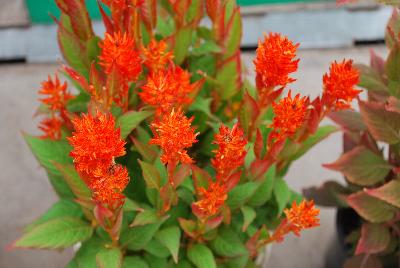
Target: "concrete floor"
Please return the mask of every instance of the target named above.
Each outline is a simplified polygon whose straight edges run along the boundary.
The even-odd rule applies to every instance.
[[[43,171],[35,160],[21,136],[21,130],[31,133],[38,133],[36,128],[37,122],[32,116],[38,104],[37,99],[37,91],[42,80],[46,78],[47,74],[55,72],[57,65],[52,64],[28,65],[0,65],[0,95],[1,105],[0,120],[1,124],[0,139],[0,188],[3,192],[0,196],[0,268],[55,268],[64,267],[71,255],[69,250],[61,252],[23,250],[5,251],[6,246],[19,236],[24,225],[30,222],[43,213],[56,199]],[[328,252],[330,243],[335,236],[334,223],[335,210],[331,209],[321,209],[321,227],[304,232],[301,238],[289,237],[282,243],[273,246],[270,260],[268,264],[268,268],[305,268],[324,267],[325,256]],[[291,87],[296,91],[305,95],[309,94],[314,97],[321,92],[322,78],[323,73],[327,71],[331,61],[346,58],[353,58],[356,62],[368,63],[370,46],[360,48],[325,50],[304,50],[299,52],[300,62],[299,71],[296,76],[299,80]],[[341,180],[340,175],[323,169],[320,164],[333,161],[339,156],[341,148],[341,134],[335,134],[321,144],[317,146],[300,160],[293,165],[286,179],[290,186],[297,190],[310,186],[321,184],[325,179],[336,178]],[[243,56],[247,65],[252,69],[251,61],[255,54],[247,53]],[[382,55],[386,53],[385,46],[374,46],[378,54]],[[249,75],[254,76],[251,70]]]

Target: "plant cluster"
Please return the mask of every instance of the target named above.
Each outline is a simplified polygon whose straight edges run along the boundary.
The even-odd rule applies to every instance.
[[[389,53],[385,61],[371,50],[371,57],[370,66],[362,65],[357,65],[360,75],[359,86],[365,89],[367,98],[358,100],[359,111],[351,110],[344,110],[331,113],[329,117],[340,126],[343,132],[343,154],[334,162],[323,166],[329,169],[341,172],[345,178],[347,186],[334,181],[328,181],[318,188],[310,188],[305,191],[307,196],[315,198],[316,202],[321,205],[353,209],[360,218],[345,228],[350,230],[346,234],[345,242],[349,247],[349,258],[348,263],[357,263],[362,266],[372,262],[377,267],[393,267],[398,266],[398,252],[399,248],[400,198],[400,186],[399,175],[400,153],[399,149],[400,117],[399,64],[400,54],[399,31],[400,19],[396,8],[387,26],[385,39]]]
[[[103,39],[95,35],[83,0],[56,0],[62,14],[58,22],[58,41],[67,65],[62,67],[62,72],[78,91],[74,95],[56,77],[43,83],[39,93],[43,96],[38,113],[46,117],[39,127],[45,133],[38,137],[25,134],[26,141],[45,170],[60,200],[41,217],[26,228],[22,237],[12,245],[18,248],[60,249],[79,244],[80,248],[67,267],[255,267],[256,258],[267,244],[282,241],[286,235],[319,225],[318,214],[313,202],[304,200],[301,195],[289,189],[284,177],[291,163],[336,129],[332,126],[318,127],[321,121],[330,111],[346,109],[359,92],[353,88],[358,81],[358,71],[354,69],[351,61],[334,62],[325,77],[323,95],[313,100],[288,92],[284,98],[278,99],[290,83],[296,81],[291,76],[298,68],[297,49],[299,45],[276,33],[269,33],[259,44],[255,58],[256,88],[243,78],[240,55],[241,19],[239,10],[234,1],[170,0],[166,1],[144,0],[103,0],[99,5],[106,31]],[[205,15],[211,20],[211,28],[203,27],[200,22]]]

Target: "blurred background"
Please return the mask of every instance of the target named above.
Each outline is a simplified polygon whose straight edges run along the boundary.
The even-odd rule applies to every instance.
[[[0,205],[0,268],[53,268],[64,267],[73,252],[69,250],[61,252],[18,250],[8,251],[7,246],[18,238],[24,226],[46,211],[56,199],[44,172],[39,166],[22,138],[21,131],[37,134],[37,120],[32,116],[38,105],[37,96],[41,81],[56,71],[62,61],[56,42],[56,27],[48,14],[59,15],[53,0],[0,0],[0,120],[1,124],[0,141]],[[240,0],[243,19],[243,61],[247,67],[250,80],[254,77],[252,62],[256,45],[263,32],[273,31],[282,33],[294,41],[301,43],[299,54],[300,61],[299,70],[295,76],[298,80],[292,86],[293,90],[314,97],[321,92],[322,76],[328,69],[331,61],[351,58],[358,63],[368,63],[370,50],[374,49],[380,56],[386,56],[387,52],[383,42],[385,26],[391,12],[391,8],[377,5],[372,1],[364,1],[346,6],[337,6],[335,1],[295,0]],[[331,246],[336,238],[334,209],[321,209],[321,227],[304,232],[301,239],[290,236],[282,243],[273,246],[268,267],[273,268],[295,267],[300,268],[325,267],[326,256],[332,252]],[[293,165],[286,179],[289,185],[300,192],[303,188],[320,184],[327,179],[342,180],[340,175],[323,169],[320,164],[331,162],[337,158],[341,151],[341,135],[336,133],[320,144]],[[86,0],[92,17],[97,20],[99,16],[96,0]],[[94,23],[95,32],[102,36],[104,31],[99,20]]]

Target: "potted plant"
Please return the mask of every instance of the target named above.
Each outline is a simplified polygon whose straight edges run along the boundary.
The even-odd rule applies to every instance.
[[[371,50],[371,61],[370,66],[362,65],[356,65],[361,74],[359,84],[366,92],[366,99],[358,99],[359,111],[349,110],[332,112],[329,117],[340,126],[343,132],[343,154],[334,162],[323,166],[329,169],[341,172],[346,180],[346,186],[335,181],[325,182],[321,187],[315,187],[305,190],[306,196],[315,198],[316,202],[321,205],[337,207],[337,228],[341,254],[349,259],[337,260],[333,267],[339,267],[341,262],[350,267],[364,267],[368,264],[374,267],[398,267],[399,263],[397,254],[399,245],[399,211],[400,184],[398,175],[399,159],[399,140],[397,135],[400,129],[399,89],[397,85],[399,77],[400,44],[398,37],[399,30],[398,26],[400,22],[397,9],[395,9],[387,27],[385,38],[389,53],[385,61]]]
[[[83,0],[56,0],[62,15],[57,21],[59,45],[66,63],[60,70],[77,90],[75,94],[55,75],[42,83],[38,113],[44,117],[39,126],[44,135],[38,137],[24,134],[25,139],[47,174],[60,200],[38,219],[26,227],[22,236],[11,245],[16,248],[60,249],[76,245],[78,249],[68,267],[255,267],[257,258],[268,244],[282,241],[285,235],[292,232],[299,236],[301,230],[319,225],[318,212],[313,203],[290,189],[283,178],[291,163],[336,129],[331,126],[319,127],[319,123],[329,111],[348,102],[358,94],[341,97],[335,93],[343,78],[352,80],[347,84],[351,89],[359,78],[350,60],[332,65],[341,67],[330,75],[331,90],[313,100],[289,92],[279,101],[279,96],[294,79],[289,76],[297,70],[296,52],[298,45],[279,34],[270,33],[260,42],[254,62],[257,74],[255,88],[243,78],[240,56],[241,23],[240,12],[234,1],[207,1],[103,0],[99,5],[106,31],[104,39],[95,35]],[[198,24],[206,14],[211,21],[211,29]]]

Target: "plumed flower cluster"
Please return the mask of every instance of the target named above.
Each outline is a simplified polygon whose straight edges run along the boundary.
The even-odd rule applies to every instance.
[[[77,117],[72,121],[75,131],[68,139],[73,148],[70,154],[74,161],[75,166],[88,186],[93,192],[93,198],[100,203],[104,203],[111,207],[119,206],[123,201],[124,197],[122,192],[130,180],[126,168],[115,163],[115,158],[125,155],[125,141],[120,138],[120,129],[115,129],[115,120],[111,115],[103,114],[97,112],[96,116],[83,114],[81,118]]]
[[[146,67],[151,71],[149,72],[153,72],[164,69],[164,68],[167,64],[172,62],[173,58],[173,53],[167,50],[167,43],[163,40],[157,41],[153,38],[148,45],[147,47],[142,47],[144,58],[144,63]]]
[[[39,127],[44,133],[41,137],[45,139],[46,138],[57,140],[61,138],[61,129],[64,122],[68,120],[66,116],[66,106],[68,101],[75,97],[67,90],[67,84],[65,81],[62,85],[56,73],[54,80],[48,75],[48,79],[42,82],[42,86],[38,93],[44,97],[39,99],[42,104],[50,110],[50,116],[42,120]]]
[[[194,118],[188,118],[184,115],[182,109],[173,110],[169,113],[164,115],[161,119],[158,119],[150,125],[153,132],[154,138],[150,140],[150,144],[160,145],[162,152],[161,161],[165,164],[177,165],[179,162],[184,163],[192,163],[193,161],[187,152],[187,148],[190,148],[197,140],[196,138],[199,133],[195,133],[195,129],[191,125]]]
[[[206,219],[211,217],[219,213],[221,208],[224,204],[227,199],[227,195],[228,191],[225,185],[219,182],[211,182],[207,188],[201,187],[197,188],[199,201],[193,203],[192,206],[193,213],[197,216],[202,219]]]

